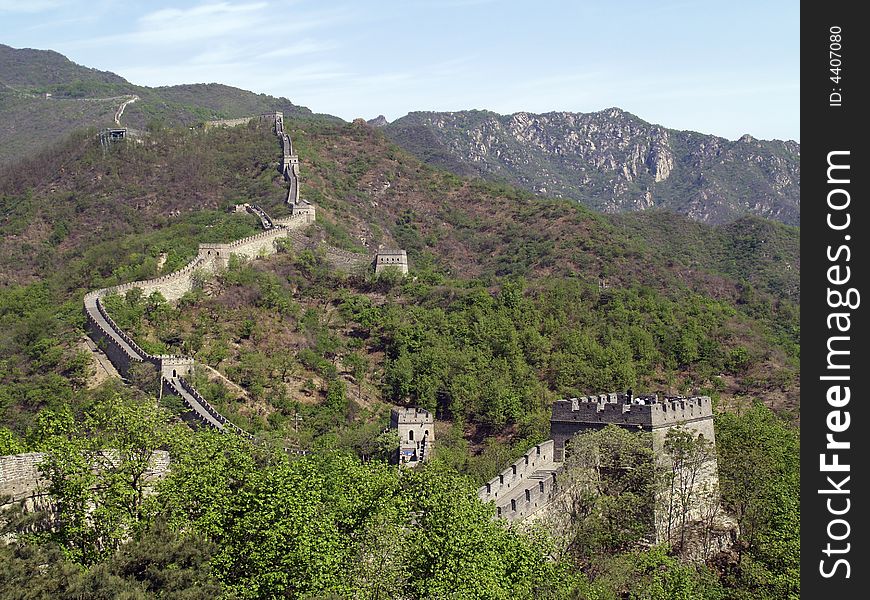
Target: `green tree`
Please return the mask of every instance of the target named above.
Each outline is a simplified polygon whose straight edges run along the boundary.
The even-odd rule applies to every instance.
[[[148,478],[159,449],[169,443],[174,435],[166,414],[147,403],[115,397],[98,404],[80,421],[72,422],[67,418],[56,419],[49,415],[42,419],[43,437],[41,448],[46,455],[39,468],[48,482],[48,492],[57,506],[50,534],[74,561],[92,564],[116,550],[130,534],[150,519],[154,508],[147,503],[147,490],[153,483]]]
[[[655,461],[649,434],[627,431],[612,424],[602,429],[579,434],[571,439],[560,486],[568,491],[557,499],[558,507],[553,513],[563,515],[567,525],[562,542],[563,547],[582,562],[587,562],[600,553],[612,554],[630,549],[641,540],[654,538],[653,500],[655,489]]]
[[[759,401],[737,413],[723,413],[716,416],[716,431],[720,478],[724,505],[737,519],[741,542],[737,547],[740,552],[738,572],[734,576],[733,585],[741,589],[754,590],[767,598],[786,599],[798,597],[800,587],[799,565],[800,531],[800,496],[799,438],[796,430],[790,427]]]
[[[662,487],[663,501],[659,503],[664,521],[665,536],[668,544],[674,544],[682,551],[685,547],[690,519],[699,518],[699,507],[710,500],[718,504],[718,498],[707,498],[705,492],[706,475],[710,475],[709,471],[712,467],[713,449],[712,443],[688,429],[678,426],[669,429],[664,440],[663,449],[666,454],[662,477]]]
[[[344,357],[343,362],[351,372],[357,384],[357,399],[361,398],[361,388],[363,380],[368,371],[369,367],[368,361],[366,359],[363,355],[357,352],[353,352]]]

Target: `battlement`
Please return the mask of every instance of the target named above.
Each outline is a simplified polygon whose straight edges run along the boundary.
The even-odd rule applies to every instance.
[[[494,502],[496,509],[496,516],[509,521],[521,520],[547,507],[553,497],[559,491],[558,478],[563,465],[555,460],[555,445],[553,440],[547,440],[526,451],[524,455],[478,489],[478,498],[483,502]]]
[[[612,423],[618,425],[639,426],[646,430],[672,425],[677,422],[712,417],[712,404],[709,396],[684,397],[667,397],[660,400],[656,395],[644,396],[633,396],[612,393],[593,396],[558,400],[553,404],[551,421],[585,422],[596,423]]]
[[[230,119],[224,119],[210,120],[205,122],[204,125],[206,129],[213,127],[235,127],[249,123],[254,117],[249,116],[249,117]]]
[[[380,249],[375,257],[375,274],[379,273],[389,268],[394,268],[399,270],[403,275],[408,273],[408,261],[406,251],[401,249]]]
[[[430,459],[435,439],[434,415],[425,409],[419,408],[394,407],[391,411],[391,428],[397,430],[400,440],[396,460],[401,465],[414,466]]]
[[[391,411],[391,422],[395,424],[430,424],[434,423],[434,418],[432,414],[425,409],[417,407],[394,407]]]
[[[583,431],[599,429],[611,424],[628,429],[653,432],[653,445],[659,448],[668,429],[678,425],[685,425],[712,439],[712,404],[710,396],[676,397],[659,398],[656,394],[635,396],[630,393],[609,393],[600,395],[557,400],[552,406],[551,435],[555,442],[556,459],[562,462],[566,443],[575,435]]]

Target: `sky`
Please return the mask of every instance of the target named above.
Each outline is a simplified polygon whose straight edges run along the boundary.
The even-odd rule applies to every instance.
[[[288,99],[295,104],[350,120],[384,115],[391,121],[412,111],[486,109],[501,113],[565,111],[592,112],[616,106],[654,123],[736,139],[747,132],[759,139],[799,139],[799,1],[581,0],[208,0],[139,2],[128,0],[0,0],[0,43],[19,48],[53,49],[84,66],[115,72],[135,84],[151,86],[217,82]]]

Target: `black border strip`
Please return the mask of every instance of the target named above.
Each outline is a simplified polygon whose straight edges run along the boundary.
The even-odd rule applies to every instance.
[[[868,25],[857,14],[860,3],[827,2],[801,6],[801,112],[802,177],[801,286],[802,291],[801,506],[801,597],[846,599],[867,597],[870,574],[866,512],[870,507],[867,490],[870,486],[868,443],[870,426],[864,389],[870,380],[863,346],[869,342],[865,317],[870,301],[865,282],[870,263],[866,180],[870,177],[866,150],[869,112],[864,76]],[[825,462],[849,465],[847,470],[823,470],[821,456]],[[845,402],[845,387],[849,387],[850,399]],[[829,446],[828,433],[836,443]],[[843,353],[831,353],[829,347]]]

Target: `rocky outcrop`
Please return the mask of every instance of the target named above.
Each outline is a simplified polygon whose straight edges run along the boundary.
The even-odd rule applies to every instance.
[[[365,122],[369,125],[373,127],[379,128],[387,126],[389,123],[383,114],[376,117]]]
[[[747,135],[735,141],[687,131],[672,130],[646,122],[618,108],[587,114],[565,112],[500,114],[484,111],[465,111],[452,113],[414,112],[383,127],[386,135],[425,161],[464,175],[475,175],[509,182],[543,196],[575,199],[592,208],[609,213],[661,207],[710,223],[723,223],[749,213],[798,226],[800,219],[800,145],[793,141],[761,141]]]

